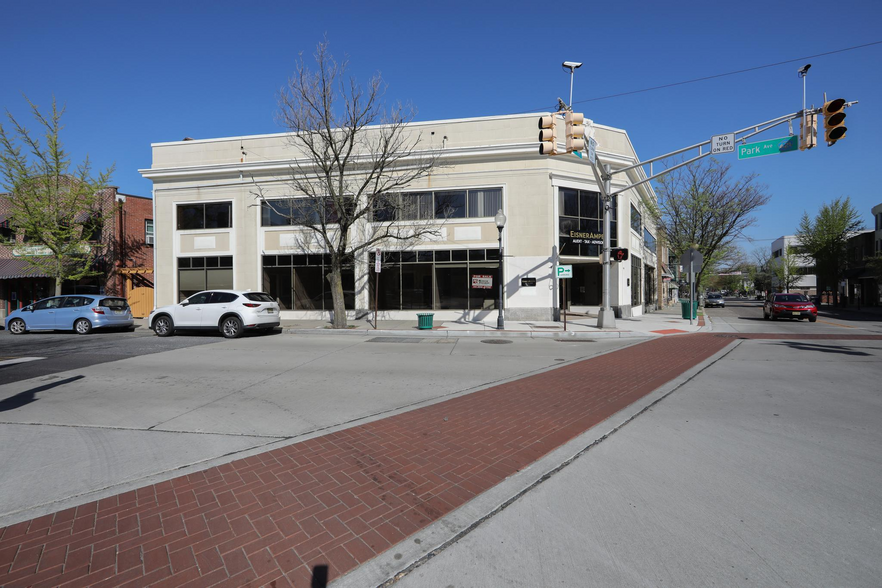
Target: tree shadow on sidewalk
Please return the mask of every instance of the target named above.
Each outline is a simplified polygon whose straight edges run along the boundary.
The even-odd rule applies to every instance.
[[[857,356],[872,356],[872,354],[861,351],[854,351],[855,347],[845,346],[826,345],[811,343],[792,341],[779,342],[779,345],[785,345],[793,349],[808,351],[816,351],[824,353],[829,353],[850,355]]]

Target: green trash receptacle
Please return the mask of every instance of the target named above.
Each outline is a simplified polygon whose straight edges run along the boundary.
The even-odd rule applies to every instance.
[[[681,301],[681,315],[683,319],[697,318],[698,305],[698,301],[692,302],[692,307],[693,313],[691,318],[690,315],[690,308],[690,300],[686,299]]]
[[[418,313],[418,329],[433,329],[433,319],[434,313]]]

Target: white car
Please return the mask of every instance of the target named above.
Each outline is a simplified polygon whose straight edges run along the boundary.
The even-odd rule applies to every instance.
[[[186,330],[218,330],[227,338],[238,338],[245,330],[256,329],[267,331],[280,326],[279,305],[268,294],[261,292],[225,290],[213,290],[196,293],[178,304],[153,309],[148,318],[148,327],[161,337],[171,336],[177,329]]]

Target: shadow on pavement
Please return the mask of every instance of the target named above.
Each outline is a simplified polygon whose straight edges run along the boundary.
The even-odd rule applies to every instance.
[[[811,351],[816,351],[824,353],[829,353],[850,355],[857,356],[872,356],[872,354],[861,351],[855,351],[853,347],[826,345],[811,343],[791,341],[780,342],[779,345],[785,345],[793,349]]]
[[[76,376],[27,390],[19,393],[0,402],[0,412],[4,412],[22,407],[35,401],[35,394],[44,391],[82,379],[86,376],[79,375]]]

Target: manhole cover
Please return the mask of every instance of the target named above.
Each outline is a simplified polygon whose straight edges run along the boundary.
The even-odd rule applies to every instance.
[[[592,343],[596,342],[596,340],[586,339],[565,339],[559,338],[554,340],[558,342],[575,343]]]
[[[513,341],[506,339],[490,339],[486,340],[481,340],[481,343],[492,344],[509,344],[513,342]]]
[[[422,338],[410,337],[373,337],[375,338],[368,339],[367,342],[384,343],[418,343],[422,341]]]

